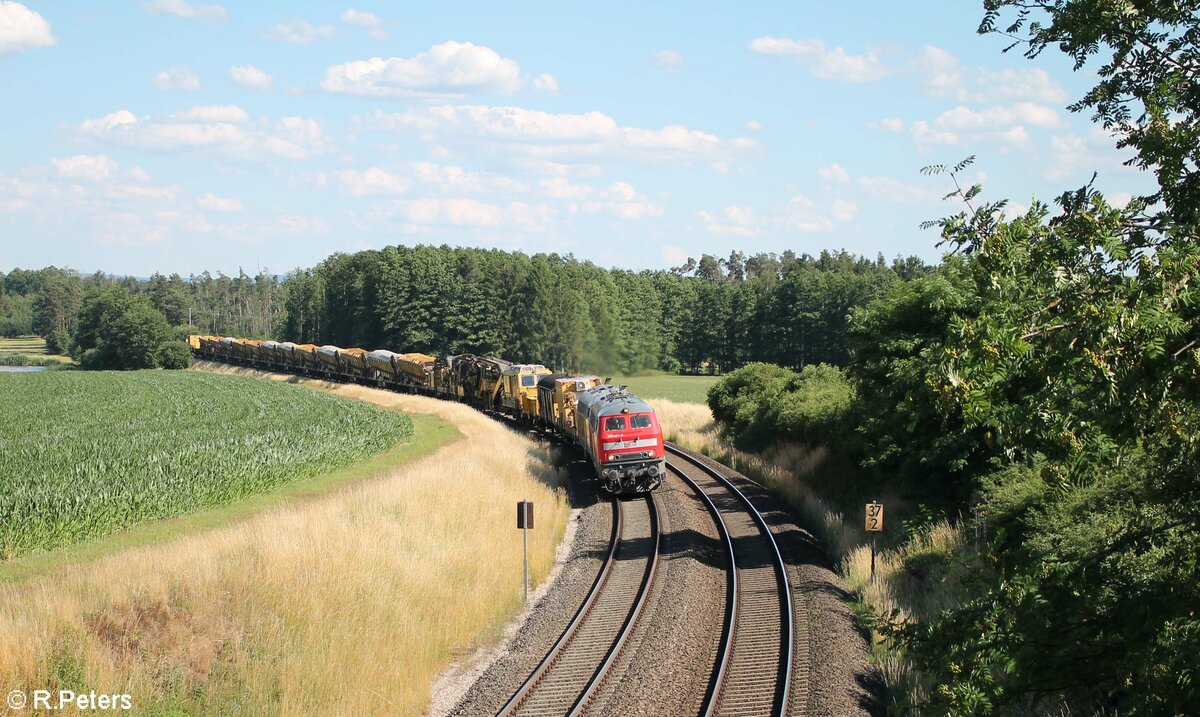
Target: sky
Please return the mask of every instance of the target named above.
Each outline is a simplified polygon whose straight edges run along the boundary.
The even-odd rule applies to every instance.
[[[942,197],[953,188],[947,177],[922,176],[921,166],[977,157],[962,179],[982,182],[987,199],[1008,198],[1013,213],[1082,185],[1098,172],[1097,184],[1117,205],[1153,186],[1088,114],[1066,110],[1096,79],[1051,50],[1031,62],[999,37],[976,35],[981,2],[603,2],[536,0],[439,3],[206,3],[177,0],[0,3],[0,271],[51,265],[118,274],[285,271],[314,265],[332,253],[420,243],[566,253],[606,266],[665,269],[706,253],[844,250],[866,255],[939,257],[936,231],[917,226],[960,209]]]

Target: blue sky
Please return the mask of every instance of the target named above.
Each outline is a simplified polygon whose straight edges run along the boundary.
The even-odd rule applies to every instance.
[[[978,156],[966,179],[983,181],[987,198],[1008,197],[1020,211],[1035,195],[1046,201],[1100,173],[1098,185],[1118,201],[1151,188],[1148,177],[1127,167],[1102,129],[1065,109],[1093,79],[1050,52],[1033,62],[1003,50],[1003,39],[975,35],[982,3],[683,3],[565,2],[216,4],[175,0],[127,2],[0,2],[0,72],[5,109],[0,115],[0,271],[53,265],[123,274],[282,271],[314,264],[332,253],[419,242],[569,253],[598,263],[641,269],[678,265],[689,255],[845,249],[864,254],[938,256],[937,235],[916,225],[958,209],[941,201],[949,180],[920,176],[920,166]]]

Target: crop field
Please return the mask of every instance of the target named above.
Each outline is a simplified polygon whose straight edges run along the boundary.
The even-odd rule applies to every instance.
[[[673,401],[706,404],[708,389],[719,380],[719,376],[692,376],[665,374],[627,377],[613,377],[613,383],[626,385],[636,394],[645,399],[664,398]]]
[[[237,377],[185,372],[150,371],[123,373],[58,372],[29,374],[0,374],[0,395],[6,398],[0,417],[0,557],[4,559],[102,536],[148,521],[182,515],[271,489],[291,481],[322,474],[392,446],[412,432],[412,422],[406,416],[289,385]]]
[[[9,354],[43,355],[47,353],[45,341],[41,337],[35,336],[30,337],[6,338],[0,337],[0,355]]]
[[[387,409],[386,416],[412,415],[418,432],[413,440],[338,472],[361,474],[349,485],[286,502],[213,527],[111,552],[80,563],[66,563],[11,583],[0,577],[0,685],[16,688],[130,693],[139,715],[424,715],[434,678],[445,665],[497,640],[510,617],[521,607],[522,537],[512,524],[513,503],[524,498],[537,503],[538,524],[528,537],[531,578],[540,583],[550,571],[570,510],[548,447],[460,403],[304,379],[303,384]],[[233,367],[211,367],[229,376],[187,372],[249,392],[254,382],[306,396],[310,390],[286,385],[285,378]],[[445,443],[415,460],[386,460],[387,455],[404,452],[439,424]]]

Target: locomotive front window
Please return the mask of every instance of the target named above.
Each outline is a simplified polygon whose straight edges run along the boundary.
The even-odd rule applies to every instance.
[[[651,422],[649,414],[641,414],[639,415],[635,415],[630,418],[630,422],[631,428],[651,428]]]
[[[530,374],[526,375],[521,375],[521,387],[531,387],[535,385],[536,381],[536,376]]]
[[[624,417],[608,417],[605,422],[604,427],[606,431],[619,430],[623,430],[626,426]]]

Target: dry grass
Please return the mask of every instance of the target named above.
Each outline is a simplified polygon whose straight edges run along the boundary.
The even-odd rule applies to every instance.
[[[963,560],[951,561],[952,556],[970,555],[962,525],[942,520],[890,550],[881,550],[876,556],[875,580],[871,580],[871,545],[855,515],[849,519],[833,507],[813,482],[829,452],[825,447],[778,446],[762,454],[742,452],[724,440],[707,406],[657,399],[653,403],[668,440],[711,457],[764,484],[788,501],[812,530],[818,534],[844,582],[865,609],[877,615],[896,615],[900,620],[921,619],[956,604],[960,591],[956,585],[966,568]],[[873,631],[873,655],[892,697],[910,704],[923,703],[926,687],[912,670],[902,653]],[[892,496],[883,497],[889,506],[901,503]]]
[[[30,689],[94,689],[98,692],[130,692],[138,714],[421,714],[435,674],[455,656],[494,636],[520,602],[520,538],[513,526],[513,502],[527,498],[539,503],[539,527],[530,535],[531,570],[538,581],[548,572],[569,511],[545,448],[462,405],[350,386],[329,386],[334,393],[405,411],[436,414],[454,423],[468,437],[379,478],[262,513],[227,527],[135,549],[0,589],[0,685]]]

